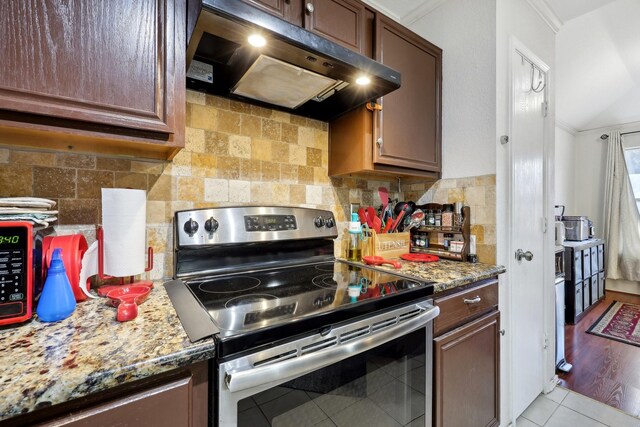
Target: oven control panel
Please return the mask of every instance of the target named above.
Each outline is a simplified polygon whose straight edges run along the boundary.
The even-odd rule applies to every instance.
[[[245,206],[241,207],[225,207],[175,212],[174,226],[176,247],[261,242],[283,240],[313,239],[322,238],[337,238],[338,232],[335,217],[331,211],[317,209],[297,207],[268,207]]]
[[[247,232],[258,231],[268,231],[291,230],[297,229],[296,223],[296,219],[294,215],[253,215],[244,217],[245,229]]]

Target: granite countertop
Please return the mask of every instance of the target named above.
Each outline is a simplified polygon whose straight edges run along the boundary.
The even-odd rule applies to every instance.
[[[480,263],[471,263],[441,259],[436,262],[411,262],[398,259],[393,259],[401,263],[401,269],[396,269],[389,265],[385,265],[374,267],[407,277],[436,282],[433,292],[438,293],[442,292],[475,282],[493,277],[506,271],[505,266]]]
[[[163,286],[156,284],[148,299],[140,305],[138,317],[130,322],[120,323],[115,320],[116,309],[107,305],[105,297],[79,303],[71,317],[56,323],[43,323],[36,319],[27,324],[0,331],[0,421],[18,415],[108,389],[121,384],[151,376],[199,361],[214,357],[214,344],[212,338],[192,344],[185,333]]]

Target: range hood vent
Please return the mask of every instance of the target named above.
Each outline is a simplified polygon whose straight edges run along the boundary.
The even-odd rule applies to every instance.
[[[200,12],[187,49],[187,87],[194,89],[229,97],[321,120],[328,121],[400,87],[400,74],[384,65],[242,2],[237,0],[202,0]],[[249,34],[261,34],[268,42],[261,48],[252,47],[247,41]],[[366,86],[356,85],[355,80],[364,74],[372,81]]]
[[[326,93],[342,83],[341,82],[264,55],[260,55],[232,90],[233,94],[243,96],[294,110],[311,99]]]

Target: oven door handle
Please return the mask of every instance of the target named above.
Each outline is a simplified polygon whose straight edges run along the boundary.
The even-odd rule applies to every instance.
[[[417,304],[417,307],[423,311],[411,319],[375,333],[366,335],[359,339],[338,344],[328,348],[268,365],[229,372],[225,374],[225,383],[230,392],[237,392],[273,382],[279,380],[286,380],[298,377],[335,363],[357,354],[361,353],[398,338],[425,326],[439,315],[439,307],[429,305]]]

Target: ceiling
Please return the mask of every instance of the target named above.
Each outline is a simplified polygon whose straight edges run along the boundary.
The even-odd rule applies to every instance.
[[[640,121],[640,26],[636,23],[640,14],[640,0],[527,0],[532,4],[541,3],[549,9],[559,23],[563,24],[558,31],[556,41],[556,121],[573,132]],[[449,0],[364,0],[366,2],[407,26],[412,24]]]

